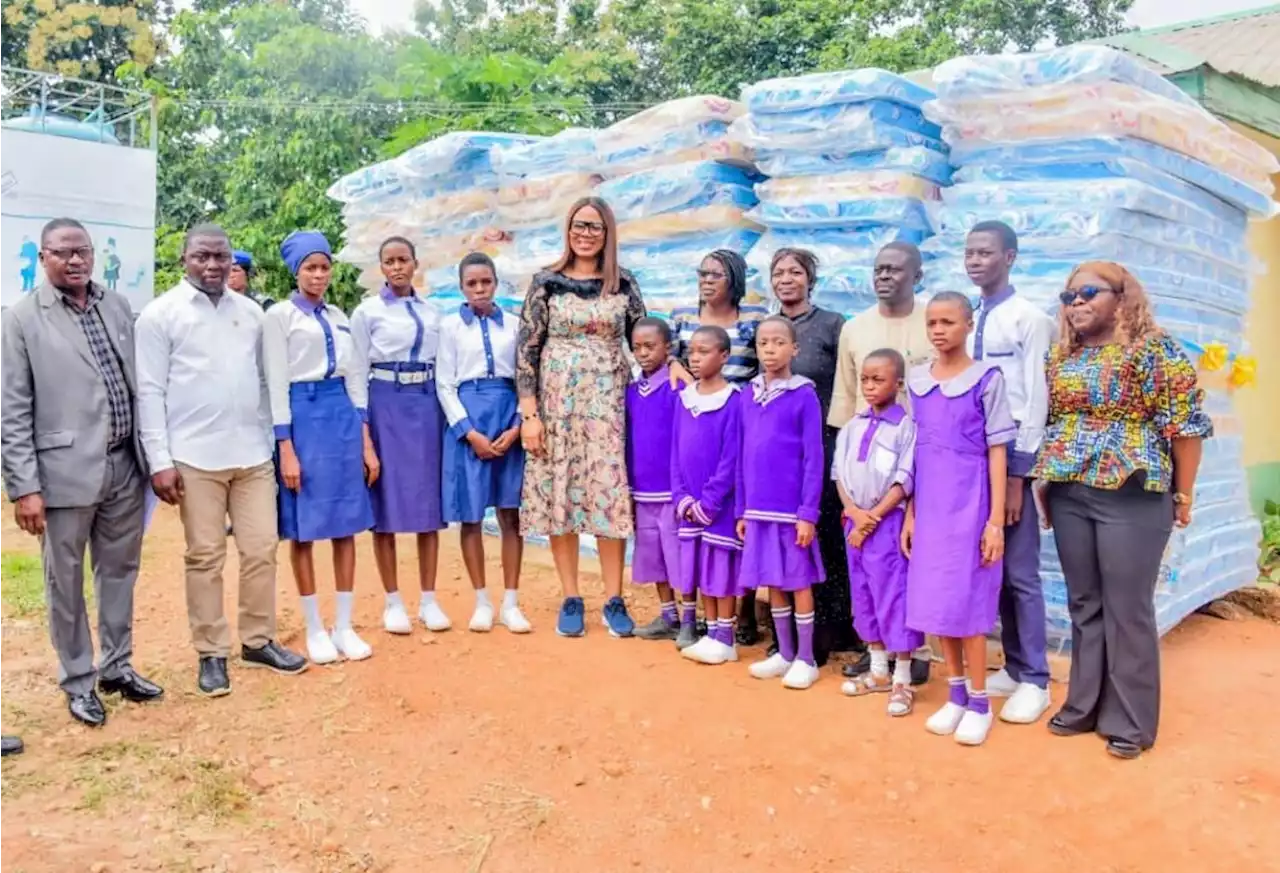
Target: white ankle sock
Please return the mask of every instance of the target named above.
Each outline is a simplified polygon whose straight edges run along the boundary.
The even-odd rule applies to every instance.
[[[434,590],[432,591],[422,591],[420,598],[420,608],[426,605],[436,603],[436,594]]]
[[[894,684],[905,685],[911,685],[911,657],[906,653],[899,653],[895,666],[893,677]]]
[[[475,589],[476,605],[478,607],[484,605],[490,605],[490,599],[486,588],[479,589]]]
[[[878,677],[883,677],[888,675],[888,654],[886,650],[882,649],[870,649],[871,674]]]
[[[299,596],[308,633],[323,632],[324,627],[320,612],[317,595]]]
[[[505,589],[503,597],[503,609],[510,609],[517,606],[518,591],[514,589]]]
[[[386,593],[385,598],[385,607],[396,607],[403,608],[403,602],[400,593],[396,591]]]
[[[354,599],[354,592],[337,591],[335,595],[336,605],[336,615],[335,630],[349,630],[352,626],[352,614]]]

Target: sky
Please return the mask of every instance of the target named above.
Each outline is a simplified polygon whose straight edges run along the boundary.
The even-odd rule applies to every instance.
[[[1165,25],[1217,15],[1255,9],[1269,5],[1275,0],[1136,0],[1127,18],[1132,26],[1146,28]],[[411,29],[414,0],[352,0],[352,5],[369,23],[371,29],[378,31],[389,29]]]

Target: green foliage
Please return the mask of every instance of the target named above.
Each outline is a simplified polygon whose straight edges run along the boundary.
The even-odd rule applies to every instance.
[[[77,2],[73,0],[8,0],[3,9],[3,57],[5,63],[37,70],[55,71],[67,76],[111,83],[118,68],[127,61],[145,68],[154,63],[164,47],[156,27],[172,14],[172,0],[99,0],[95,2]]]
[[[0,559],[0,574],[3,578],[3,601],[9,615],[19,618],[29,618],[41,615],[45,612],[43,571],[39,557],[17,553],[5,553]]]
[[[1264,509],[1261,521],[1262,525],[1261,553],[1259,563],[1263,578],[1271,582],[1280,584],[1280,504],[1268,499],[1264,505]]]

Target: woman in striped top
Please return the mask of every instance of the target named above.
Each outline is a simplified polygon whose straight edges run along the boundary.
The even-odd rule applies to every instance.
[[[746,291],[746,263],[742,256],[733,251],[721,249],[712,252],[704,258],[698,270],[699,303],[697,307],[677,307],[672,313],[673,355],[686,364],[690,341],[699,327],[716,326],[724,328],[729,335],[731,343],[730,356],[722,371],[725,379],[731,383],[745,383],[756,375],[758,367],[755,345],[755,334],[758,324],[769,315],[766,307],[742,304]]]

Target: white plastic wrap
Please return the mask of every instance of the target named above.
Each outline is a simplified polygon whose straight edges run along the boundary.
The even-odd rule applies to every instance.
[[[505,185],[517,179],[539,179],[573,173],[582,174],[596,174],[599,162],[596,153],[597,130],[583,128],[568,128],[552,136],[527,142],[518,142],[494,147],[492,155],[493,166]]]
[[[876,100],[884,100],[918,108],[934,96],[932,91],[899,75],[877,68],[860,69],[771,79],[743,87],[742,98],[750,112],[757,115],[792,112],[820,107]]]

